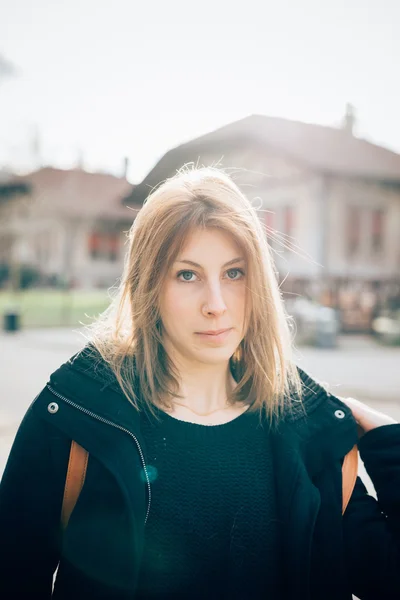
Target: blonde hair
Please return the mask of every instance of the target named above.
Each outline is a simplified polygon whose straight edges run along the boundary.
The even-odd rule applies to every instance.
[[[152,191],[139,212],[129,232],[129,244],[122,276],[117,293],[107,310],[90,327],[91,343],[111,369],[125,395],[139,411],[145,407],[154,413],[154,407],[169,408],[174,398],[178,397],[179,377],[163,346],[162,327],[159,308],[165,275],[181,250],[190,232],[197,228],[217,228],[230,234],[243,250],[247,264],[246,281],[247,286],[245,336],[229,362],[237,385],[228,400],[232,403],[239,401],[251,404],[251,409],[263,411],[271,418],[279,413],[285,398],[294,392],[301,394],[301,385],[297,369],[292,360],[292,346],[289,328],[266,236],[256,211],[229,176],[220,170],[213,168],[190,169],[186,167]]]

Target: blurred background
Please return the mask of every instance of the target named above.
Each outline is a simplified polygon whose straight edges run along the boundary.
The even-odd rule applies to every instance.
[[[151,188],[187,163],[219,166],[229,172],[257,209],[273,252],[286,305],[296,324],[297,362],[342,395],[352,395],[400,418],[400,90],[398,73],[400,5],[389,0],[312,0],[248,1],[235,7],[226,0],[192,4],[181,1],[137,3],[119,0],[101,5],[93,0],[15,0],[2,5],[0,17],[0,471],[22,413],[44,385],[49,374],[85,343],[79,330],[109,304],[109,291],[120,277],[126,246],[126,234]]]

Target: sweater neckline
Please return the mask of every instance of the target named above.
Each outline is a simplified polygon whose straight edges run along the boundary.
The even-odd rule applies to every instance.
[[[186,442],[204,440],[208,439],[239,437],[246,434],[249,430],[260,425],[260,418],[258,413],[252,412],[248,409],[236,417],[225,423],[215,425],[194,423],[190,421],[184,421],[172,416],[160,409],[157,410],[158,421],[151,417],[147,417],[150,421],[149,426],[155,429],[159,427],[164,433],[176,439],[184,439]]]
[[[184,424],[197,425],[201,427],[218,427],[227,425],[232,422],[237,420],[245,414],[249,412],[249,405],[246,409],[238,415],[223,423],[197,423],[194,421],[187,420],[176,417],[160,409],[161,417],[174,420]]]

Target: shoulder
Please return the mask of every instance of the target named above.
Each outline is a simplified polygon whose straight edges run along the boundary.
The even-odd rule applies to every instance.
[[[49,405],[53,402],[59,405],[59,400],[69,401],[70,406],[76,405],[84,411],[105,412],[119,412],[121,404],[125,404],[125,397],[112,370],[105,362],[95,348],[87,346],[71,357],[51,374],[42,391],[34,401],[33,408],[42,418],[48,419]],[[81,414],[75,410],[73,414],[77,416]]]
[[[89,390],[99,388],[103,389],[108,388],[117,392],[121,392],[118,382],[111,368],[104,360],[96,348],[92,344],[88,344],[81,350],[72,356],[55,371],[51,375],[49,381],[49,385],[59,386],[78,391],[82,389]]]
[[[328,384],[322,382],[312,375],[299,367],[297,369],[301,383],[301,396],[294,391],[285,398],[282,415],[284,420],[288,422],[294,422],[306,419],[307,420],[320,417],[324,411],[329,413],[332,409],[337,410],[343,410],[347,413],[352,413],[341,400],[329,391]]]
[[[300,368],[298,368],[302,386],[302,393],[301,397],[294,393],[286,397],[281,419],[281,425],[288,435],[292,434],[298,439],[303,447],[307,446],[311,452],[323,452],[325,456],[333,453],[338,456],[345,456],[357,442],[358,438],[356,423],[351,411],[340,399],[329,391],[328,386]]]

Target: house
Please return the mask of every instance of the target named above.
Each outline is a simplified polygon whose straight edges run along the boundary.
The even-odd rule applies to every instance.
[[[24,186],[28,193],[14,194],[9,201],[0,203],[0,236],[3,242],[0,248],[0,262],[10,264],[21,264],[36,270],[42,283],[56,283],[87,288],[112,286],[121,274],[124,256],[125,233],[130,227],[137,211],[123,204],[122,200],[134,187],[125,179],[102,173],[90,173],[80,169],[65,170],[46,167],[20,177],[13,177],[14,186]]]
[[[349,106],[342,127],[335,128],[258,115],[253,115],[225,126],[177,147],[166,153],[142,182],[133,189],[125,201],[133,206],[141,205],[151,189],[166,178],[175,174],[185,163],[220,166],[228,171],[247,196],[259,209],[259,214],[274,252],[283,290],[288,298],[301,294],[339,309],[344,330],[368,330],[375,312],[400,293],[400,155],[353,135],[354,117]]]

